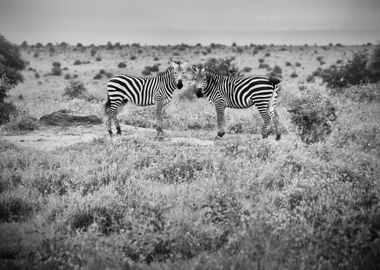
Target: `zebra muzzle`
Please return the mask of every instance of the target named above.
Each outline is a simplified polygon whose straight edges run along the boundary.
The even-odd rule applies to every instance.
[[[203,96],[202,88],[197,88],[196,93],[196,95],[198,98],[202,98]]]
[[[184,86],[183,85],[182,80],[179,80],[177,84],[177,88],[180,89]]]

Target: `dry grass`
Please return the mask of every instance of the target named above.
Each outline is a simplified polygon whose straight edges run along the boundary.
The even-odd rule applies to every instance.
[[[0,269],[30,269],[30,264],[38,269],[374,269],[379,266],[380,191],[379,150],[380,113],[378,99],[362,103],[360,98],[350,99],[338,95],[330,97],[337,110],[337,119],[332,126],[331,133],[324,142],[306,145],[297,137],[286,106],[300,94],[298,85],[319,65],[315,57],[322,56],[327,65],[350,56],[362,47],[336,47],[326,50],[316,47],[287,47],[285,51],[278,47],[265,47],[253,55],[254,48],[243,48],[239,54],[233,52],[233,47],[212,48],[207,56],[193,54],[201,48],[188,48],[186,52],[197,62],[209,57],[236,56],[237,67],[251,66],[253,74],[258,72],[257,59],[270,52],[264,61],[271,66],[280,65],[284,82],[279,104],[283,138],[278,142],[271,138],[263,141],[259,135],[260,116],[256,110],[227,110],[227,134],[225,139],[209,146],[162,142],[143,137],[131,138],[127,136],[111,141],[103,138],[48,152],[20,148],[0,139]],[[100,98],[105,96],[105,79],[93,81],[92,77],[102,69],[117,74],[117,63],[124,60],[128,66],[122,72],[140,74],[145,66],[158,62],[165,66],[167,60],[177,49],[169,48],[144,48],[142,53],[138,53],[139,48],[130,47],[120,50],[97,49],[103,60],[99,62],[88,52],[57,52],[53,57],[72,73],[77,73],[90,93]],[[64,108],[83,113],[102,114],[102,103],[75,99],[67,101],[62,95],[67,82],[63,77],[42,77],[36,81],[33,73],[25,72],[25,83],[10,93],[18,106],[23,106],[34,118]],[[210,138],[215,136],[215,111],[206,100],[179,100],[179,91],[166,109],[164,126],[182,137]],[[154,108],[141,108],[129,106],[119,116],[123,122],[133,121],[151,127]],[[40,74],[46,74],[51,68],[51,60],[47,61],[48,54],[41,50],[35,59],[32,52],[23,54]],[[327,95],[326,89],[317,82],[305,84]],[[92,62],[73,67],[74,59]],[[370,94],[378,92],[379,86],[373,85]],[[289,77],[295,70],[300,77],[294,78]],[[302,65],[285,66],[286,61]],[[24,96],[24,100],[16,100],[19,94]],[[136,55],[137,59],[129,60],[131,55]],[[155,55],[160,60],[152,62]]]

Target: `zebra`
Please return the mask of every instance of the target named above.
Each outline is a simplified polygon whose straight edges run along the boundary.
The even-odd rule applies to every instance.
[[[226,108],[232,108],[239,109],[248,108],[254,105],[256,106],[263,120],[263,124],[261,132],[263,138],[268,138],[268,132],[267,128],[272,120],[276,136],[276,140],[280,140],[281,136],[278,127],[279,123],[279,119],[276,107],[276,100],[278,96],[280,79],[272,77],[267,78],[258,76],[240,77],[236,77],[219,75],[210,70],[205,67],[201,68],[193,65],[192,70],[193,76],[192,83],[196,88],[196,94],[198,98],[202,97],[206,95],[211,103],[215,106],[217,115],[217,127],[218,125],[217,139],[221,139],[225,133],[224,129],[225,125],[224,112]]]
[[[113,135],[111,125],[113,120],[117,130],[117,135],[121,135],[121,130],[117,114],[126,103],[130,102],[139,106],[148,106],[157,104],[156,114],[157,120],[156,131],[157,129],[157,137],[163,136],[162,119],[162,111],[165,105],[167,105],[171,99],[176,88],[181,89],[183,86],[182,79],[184,78],[185,68],[188,63],[188,60],[183,63],[174,61],[169,58],[169,68],[165,71],[154,76],[146,77],[140,77],[125,75],[118,75],[111,78],[107,84],[107,100],[105,106],[105,112],[108,117],[108,132],[111,137]]]

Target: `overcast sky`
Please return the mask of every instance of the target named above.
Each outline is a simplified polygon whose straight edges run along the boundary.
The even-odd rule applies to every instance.
[[[152,34],[156,30],[175,29],[179,30],[256,31],[350,29],[380,29],[380,0],[264,0],[260,1],[248,0],[100,0],[0,0],[0,33],[13,42],[20,43],[25,40],[31,44],[38,42],[59,42],[64,41],[75,44],[80,41],[85,44],[94,43],[139,41],[139,31]],[[151,39],[157,39],[157,43],[167,44],[164,38],[157,34]]]

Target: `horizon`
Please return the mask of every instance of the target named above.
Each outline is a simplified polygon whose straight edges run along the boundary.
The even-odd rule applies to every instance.
[[[341,43],[346,45],[379,42],[380,35],[380,1],[376,0],[285,0],[267,0],[263,2],[247,0],[188,0],[184,1],[174,0],[151,1],[147,0],[69,0],[65,1],[51,0],[0,0],[0,33],[12,42],[19,43],[26,41],[30,43],[65,42],[69,43],[100,44],[110,42],[153,44],[204,43],[266,43],[295,45],[300,44],[315,44]],[[338,37],[330,36],[330,42],[323,36],[312,37],[311,34],[317,34],[322,31],[346,33]],[[303,33],[303,35],[288,37],[282,33]],[[259,36],[244,37],[253,32]],[[272,34],[277,32],[278,36]]]
[[[310,30],[270,30],[266,31],[262,30],[247,31],[231,30],[199,30],[167,29],[157,28],[155,29],[127,29],[129,34],[137,32],[140,34],[140,40],[135,38],[129,39],[110,40],[102,39],[92,42],[83,42],[79,40],[35,40],[31,41],[27,40],[9,40],[12,42],[19,45],[25,42],[29,45],[34,45],[38,43],[45,44],[51,43],[54,45],[64,42],[70,45],[75,45],[79,43],[85,46],[94,45],[98,46],[105,45],[110,42],[112,43],[129,44],[137,43],[143,46],[161,46],[185,44],[189,46],[199,44],[206,46],[212,44],[219,44],[228,46],[234,43],[239,46],[243,46],[252,44],[257,45],[266,44],[294,46],[307,45],[315,45],[322,46],[332,44],[339,44],[349,46],[361,45],[369,43],[380,43],[380,29],[332,29],[320,30],[316,29]],[[154,42],[154,37],[149,39],[152,33],[159,35],[167,41],[166,43]],[[196,36],[197,40],[192,37]]]

